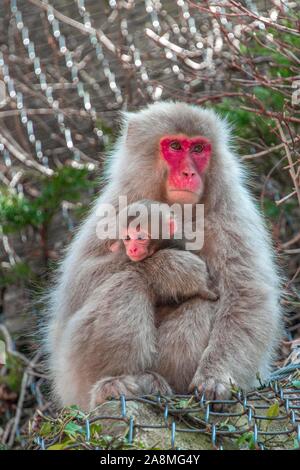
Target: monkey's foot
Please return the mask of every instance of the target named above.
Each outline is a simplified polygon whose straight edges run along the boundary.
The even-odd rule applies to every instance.
[[[122,395],[133,397],[134,396],[159,393],[163,395],[168,395],[172,394],[171,388],[163,377],[155,372],[150,371],[139,375],[123,375],[115,377],[107,377],[100,380],[94,385],[91,391],[90,407],[92,410],[95,406],[104,402],[110,398],[118,398]]]
[[[231,395],[231,386],[230,381],[219,380],[213,377],[203,377],[197,371],[189,387],[189,391],[193,393],[196,389],[201,397],[204,393],[205,399],[206,401],[212,400],[221,401],[230,399]],[[223,407],[223,403],[214,403],[212,408],[216,411],[220,411]]]
[[[155,394],[159,393],[163,395],[172,395],[172,390],[167,382],[162,376],[155,372],[149,371],[139,377],[139,381],[142,387],[144,394]]]
[[[132,375],[121,375],[123,376],[111,377],[106,377],[100,380],[93,386],[91,391],[90,408],[91,409],[95,408],[95,406],[103,403],[110,398],[118,398],[122,395],[129,396],[136,396],[140,394],[140,386],[137,381],[136,377]]]
[[[96,382],[91,391],[90,408],[91,409],[95,408],[95,406],[105,402],[110,398],[118,398],[122,395],[133,397],[134,396],[159,393],[163,395],[171,395],[172,391],[171,388],[164,378],[155,372],[150,371],[139,375],[123,375],[115,377],[106,377]]]

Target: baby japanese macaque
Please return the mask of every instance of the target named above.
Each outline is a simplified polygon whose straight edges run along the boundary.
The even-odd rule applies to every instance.
[[[110,247],[110,251],[114,252],[125,251],[130,260],[136,262],[141,261],[151,256],[160,249],[169,248],[184,249],[184,240],[174,240],[175,224],[175,219],[171,216],[167,219],[162,216],[160,219],[160,227],[158,228],[162,229],[162,225],[164,223],[170,238],[165,239],[163,236],[162,230],[159,233],[159,238],[151,238],[151,223],[142,224],[132,225],[132,223],[136,217],[128,216],[126,226],[120,227],[120,239],[113,243]],[[146,207],[150,206],[150,202],[141,201],[128,206],[128,210],[134,207],[138,207],[138,204],[142,204]]]
[[[159,250],[170,248],[181,250],[185,250],[185,240],[174,238],[177,226],[175,216],[168,211],[163,211],[163,205],[156,201],[146,200],[142,200],[129,205],[119,215],[119,231],[120,239],[113,242],[110,246],[110,252],[126,253],[126,255],[132,262],[140,262],[150,257]],[[219,297],[212,287],[208,271],[206,271],[201,292],[201,297],[210,300],[217,300]],[[141,218],[130,214],[140,212],[141,208],[145,208],[145,212]],[[159,226],[156,227],[155,238],[153,238],[153,232],[154,222]],[[157,216],[154,221],[152,218],[155,211]]]

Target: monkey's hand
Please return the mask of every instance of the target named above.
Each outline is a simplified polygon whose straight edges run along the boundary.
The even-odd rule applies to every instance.
[[[146,277],[150,287],[152,288],[158,301],[162,303],[172,301],[176,302],[188,299],[199,295],[210,300],[217,300],[218,296],[213,290],[208,287],[209,274],[207,268],[206,263],[198,256],[188,251],[172,249],[163,249],[154,254],[153,256],[145,260],[143,264]]]
[[[109,251],[114,252],[112,253],[119,252],[121,249],[121,241],[118,240],[109,245]]]
[[[233,383],[229,375],[218,373],[212,369],[208,372],[206,372],[202,369],[200,364],[196,372],[189,387],[189,391],[194,394],[196,389],[200,396],[204,395],[206,401],[210,400],[213,401],[229,400],[231,396]],[[221,410],[223,407],[222,403],[213,403],[213,409],[216,411]]]
[[[215,301],[219,299],[219,293],[216,287],[213,286],[211,282],[207,282],[205,278],[203,281],[203,286],[201,281],[200,283],[199,288],[199,294],[202,299],[207,300]]]

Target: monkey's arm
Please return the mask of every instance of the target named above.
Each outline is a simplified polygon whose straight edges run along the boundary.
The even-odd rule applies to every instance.
[[[146,276],[151,289],[153,290],[156,301],[160,303],[166,303],[172,301],[176,302],[185,300],[199,295],[203,298],[209,300],[218,300],[218,295],[209,284],[210,280],[206,264],[203,260],[191,252],[173,249],[164,249],[159,251],[149,258],[144,260],[143,264]]]

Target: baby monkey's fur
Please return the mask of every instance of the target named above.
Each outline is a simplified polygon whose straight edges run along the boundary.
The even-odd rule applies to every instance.
[[[184,251],[186,242],[182,233],[180,239],[175,237],[177,227],[175,215],[168,210],[169,207],[156,201],[144,199],[127,206],[118,217],[117,226],[119,231],[120,239],[113,242],[110,246],[111,251],[119,254],[124,254],[133,261],[141,262],[155,253],[160,250],[170,248]],[[213,282],[204,262],[203,271],[199,272],[199,294],[203,299],[210,300],[218,300],[218,295],[213,286]],[[152,219],[153,211],[156,211],[157,215],[156,222],[158,222],[157,238],[152,238],[154,221]],[[146,210],[146,216],[137,219],[137,214],[142,210]],[[122,219],[126,222],[122,224]],[[133,253],[129,250],[135,250]]]

